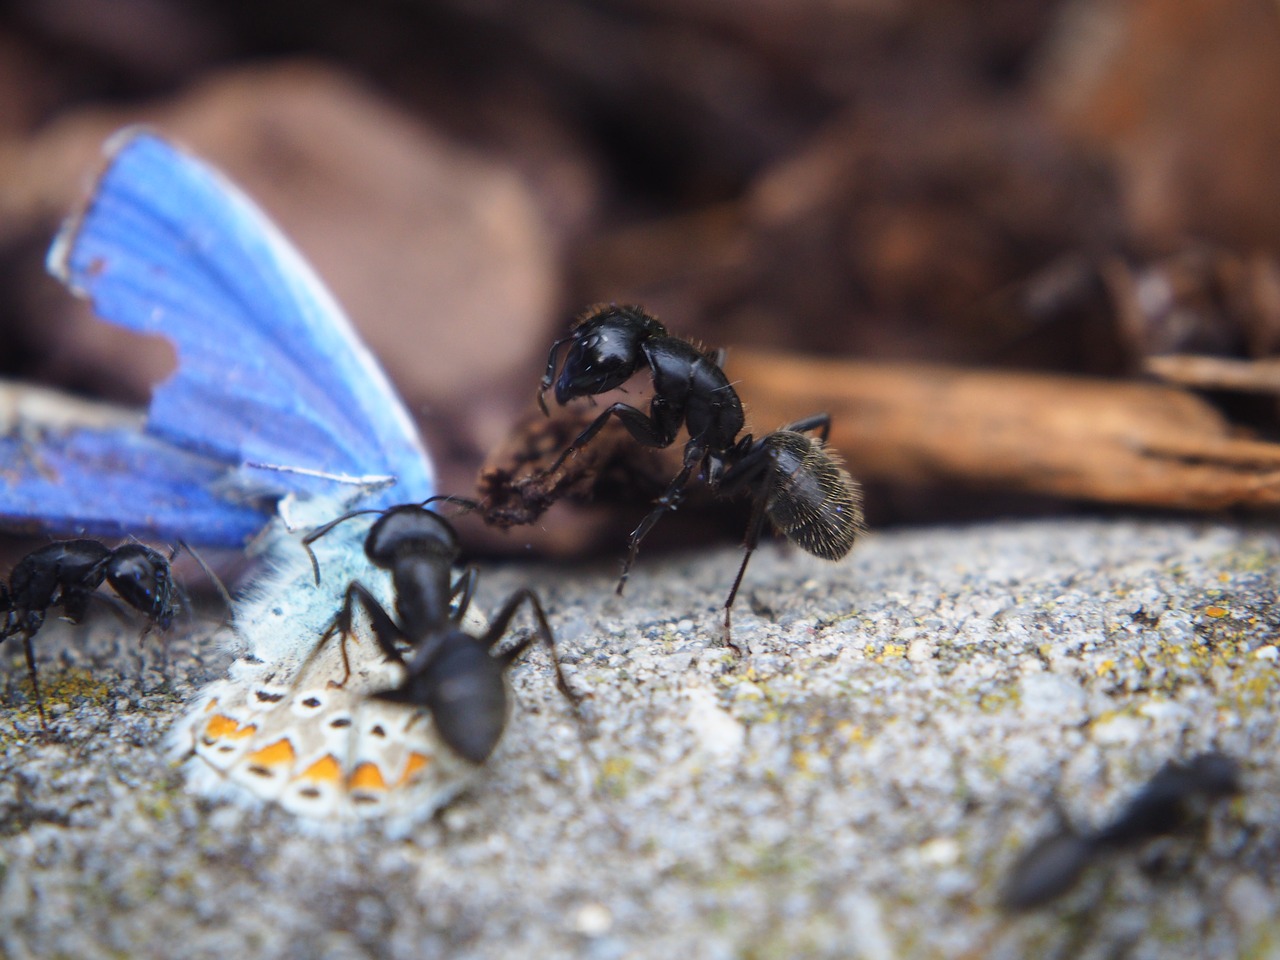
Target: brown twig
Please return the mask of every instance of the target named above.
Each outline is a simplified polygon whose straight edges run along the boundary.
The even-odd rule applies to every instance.
[[[855,476],[888,481],[956,482],[1093,501],[1152,507],[1206,510],[1233,507],[1264,508],[1280,504],[1280,445],[1233,438],[1229,423],[1209,404],[1184,390],[1157,384],[1027,373],[1012,373],[919,365],[893,365],[812,359],[743,350],[733,352],[727,364],[759,429],[807,412],[826,409],[833,417],[832,443],[845,455]]]

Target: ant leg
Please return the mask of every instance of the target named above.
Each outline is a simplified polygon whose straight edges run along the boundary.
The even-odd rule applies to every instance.
[[[817,430],[824,445],[828,441],[831,422],[830,414],[824,412],[807,417],[782,427],[779,431],[797,432],[804,433]]]
[[[469,608],[478,578],[479,572],[475,566],[468,566],[455,582],[450,594],[450,600],[455,606],[455,611],[451,618],[456,623],[461,622]]]
[[[342,612],[345,616],[343,657],[348,676],[350,671],[345,645],[345,637],[349,635],[353,617],[353,610],[355,603],[359,603],[368,617],[376,642],[388,660],[403,664],[403,658],[395,644],[395,639],[403,639],[403,633],[393,619],[367,589],[357,581],[353,581],[348,585]]]
[[[522,603],[528,602],[532,608],[537,628],[537,635],[526,638],[501,654],[499,658],[506,667],[538,639],[548,646],[560,691],[577,709],[580,705],[582,697],[571,690],[564,675],[557,655],[554,637],[541,604],[536,594],[530,588],[523,588],[509,597],[492,621],[489,629],[481,641],[491,648],[506,634],[512,619]]]
[[[67,586],[61,596],[54,601],[62,606],[63,612],[61,619],[77,625],[84,619],[90,603],[95,600],[115,603],[108,595],[96,593],[97,588],[104,578],[86,578],[84,585]],[[123,606],[117,603],[117,609],[123,614]]]
[[[42,694],[39,683],[32,642],[32,634],[24,631],[22,635],[25,655],[38,713],[42,727],[47,730],[47,718],[44,707]]]
[[[478,509],[481,505],[479,501],[468,498],[450,494],[451,495],[434,495],[421,502],[420,506],[424,508],[435,502],[445,502],[458,505],[462,508],[464,512],[468,512]]]
[[[556,354],[562,345],[576,338],[572,333],[553,342],[549,351],[547,366],[539,385],[537,396],[537,402],[544,416],[550,416],[544,397],[545,392],[552,387],[555,378]]]
[[[183,540],[179,538],[178,546],[185,551],[194,559],[201,569],[214,585],[226,609],[229,623],[234,621],[234,604],[227,588],[220,577],[213,570],[204,559],[202,555]],[[176,556],[177,547],[169,559],[171,560]],[[316,567],[318,573],[318,563]]]
[[[676,509],[682,497],[683,490],[688,484],[695,470],[706,457],[706,449],[690,440],[685,452],[684,463],[680,472],[672,481],[665,492],[655,501],[655,506],[630,536],[628,553],[616,591],[618,595],[622,594],[632,566],[637,555],[640,542],[667,511]]]
[[[375,639],[386,657],[394,662],[403,663],[403,659],[392,640],[385,639],[388,635],[397,638],[403,635],[398,627],[368,590],[357,581],[351,581],[345,593],[343,605],[333,619],[318,643],[309,654],[298,671],[299,676],[305,671],[312,661],[335,635],[341,635],[341,649],[344,671],[343,680],[335,686],[344,687],[349,678],[351,671],[346,643],[352,632],[355,605],[359,603],[370,620]]]
[[[724,625],[725,643],[740,656],[744,651],[733,642],[731,635],[731,611],[744,576],[749,561],[758,544],[765,524],[766,516],[763,498],[757,498],[753,503],[751,516],[744,541],[745,552],[730,591],[724,605],[725,614]]]
[[[568,457],[586,445],[604,426],[611,416],[616,416],[635,440],[643,445],[662,448],[671,444],[679,424],[673,429],[664,429],[664,426],[636,408],[620,401],[611,405],[601,414],[569,444],[545,474],[555,473]]]

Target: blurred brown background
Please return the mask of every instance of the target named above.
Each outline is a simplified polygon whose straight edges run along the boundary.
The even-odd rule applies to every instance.
[[[674,330],[712,344],[813,356],[1123,378],[1148,375],[1150,355],[1189,354],[1254,362],[1275,353],[1280,325],[1280,3],[1273,0],[997,0],[993,2],[769,0],[618,0],[373,0],[367,3],[140,0],[11,0],[0,12],[0,376],[53,383],[91,394],[138,402],[172,362],[163,344],[141,344],[96,323],[42,271],[43,253],[58,222],[88,186],[104,136],[125,122],[150,121],[221,166],[267,209],[316,266],[386,365],[422,425],[448,491],[467,492],[482,459],[530,406],[550,341],[589,302],[643,302]],[[876,524],[989,514],[1090,500],[1165,505],[1171,502],[980,478],[899,473],[846,447],[851,469],[871,479],[870,514]],[[1260,442],[1274,435],[1276,403],[1258,384],[1207,395],[1229,422],[1223,436]],[[1275,490],[1274,462],[1260,444],[1231,456],[1268,467],[1248,482]],[[518,530],[497,545],[524,546]],[[738,384],[750,413],[753,385]]]

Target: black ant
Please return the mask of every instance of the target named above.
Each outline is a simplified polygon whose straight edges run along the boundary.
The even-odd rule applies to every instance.
[[[1155,838],[1179,832],[1203,820],[1212,802],[1241,793],[1240,770],[1237,761],[1219,752],[1203,752],[1185,763],[1174,761],[1167,762],[1111,822],[1093,831],[1079,832],[1067,826],[1037,842],[1018,860],[1001,895],[1003,907],[1016,911],[1037,908],[1067,893],[1079,880],[1087,866],[1113,852],[1135,848]]]
[[[487,759],[500,739],[507,717],[506,670],[538,638],[550,648],[560,690],[577,705],[556,658],[554,639],[538,597],[526,587],[507,599],[481,637],[466,632],[462,622],[470,603],[478,571],[470,566],[453,582],[453,567],[461,552],[452,524],[423,504],[401,505],[382,511],[365,536],[365,554],[375,566],[390,571],[395,592],[395,619],[361,583],[353,580],[347,587],[343,604],[321,643],[339,634],[344,643],[351,633],[356,606],[362,607],[384,656],[404,666],[407,674],[400,687],[373,693],[374,698],[429,709],[443,741],[462,758],[479,765]],[[522,603],[532,606],[538,632],[495,656],[491,652],[504,635]],[[338,524],[359,514],[380,511],[360,511],[343,516],[311,533],[303,540],[306,548]],[[457,502],[473,506],[469,501],[439,497]]]
[[[51,607],[62,607],[63,618],[75,624],[81,621],[96,590],[106,580],[120,599],[144,615],[150,621],[144,633],[156,627],[167,631],[175,614],[175,591],[168,557],[139,543],[127,543],[113,549],[91,538],[55,542],[31,552],[12,568],[7,587],[0,583],[3,619],[0,623],[0,643],[14,636],[21,636],[37,708],[42,724],[48,726],[33,651],[32,639],[41,628]]]
[[[612,403],[565,448],[547,472],[552,473],[599,432],[611,416],[618,419],[636,441],[659,449],[671,445],[683,424],[688,433],[681,469],[631,536],[617,591],[621,595],[642,539],[667,511],[676,509],[695,472],[700,472],[715,492],[725,495],[746,491],[754,505],[744,544],[746,553],[725,604],[725,631],[729,633],[731,608],[767,517],[792,542],[819,558],[838,560],[847,554],[862,529],[860,489],[825,445],[831,418],[819,413],[755,440],[750,433],[740,437],[745,421],[741,400],[721,368],[723,354],[704,352],[688,341],[668,334],[664,326],[640,307],[610,305],[590,310],[567,335],[553,343],[536,399],[546,414],[545,392],[554,384],[556,400],[561,406],[574,398],[599,394],[621,386],[647,363],[652,375],[653,391],[649,414],[623,402]],[[571,344],[556,378],[557,351],[566,343]],[[817,439],[804,435],[815,430],[822,435]]]

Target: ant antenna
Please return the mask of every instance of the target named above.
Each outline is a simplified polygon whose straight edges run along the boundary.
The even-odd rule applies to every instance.
[[[338,525],[357,516],[372,514],[381,514],[386,511],[375,509],[364,509],[349,512],[313,530],[303,538],[302,544],[311,560],[316,585],[320,584],[321,578],[318,560],[310,545],[327,534]],[[447,502],[461,506],[466,513],[480,508],[480,503],[472,499],[453,495],[433,495],[417,505],[424,509],[433,502]]]
[[[480,508],[481,502],[469,498],[452,495],[434,495],[421,502],[419,506],[425,508],[430,504],[434,502],[440,501],[458,505],[463,508],[463,512],[470,512]]]
[[[302,545],[309,557],[313,570],[316,585],[320,585],[321,579],[318,561],[310,545],[327,534],[333,529],[342,523],[357,516],[382,513],[376,509],[364,509],[347,513],[317,528],[306,535],[302,540]]]
[[[179,547],[187,552],[197,563],[201,569],[214,585],[226,607],[229,620],[234,621],[234,606],[233,601],[223,581],[208,564],[199,552],[194,549],[184,540],[180,538],[177,542]],[[171,562],[176,554],[178,548],[175,548],[170,556]]]

